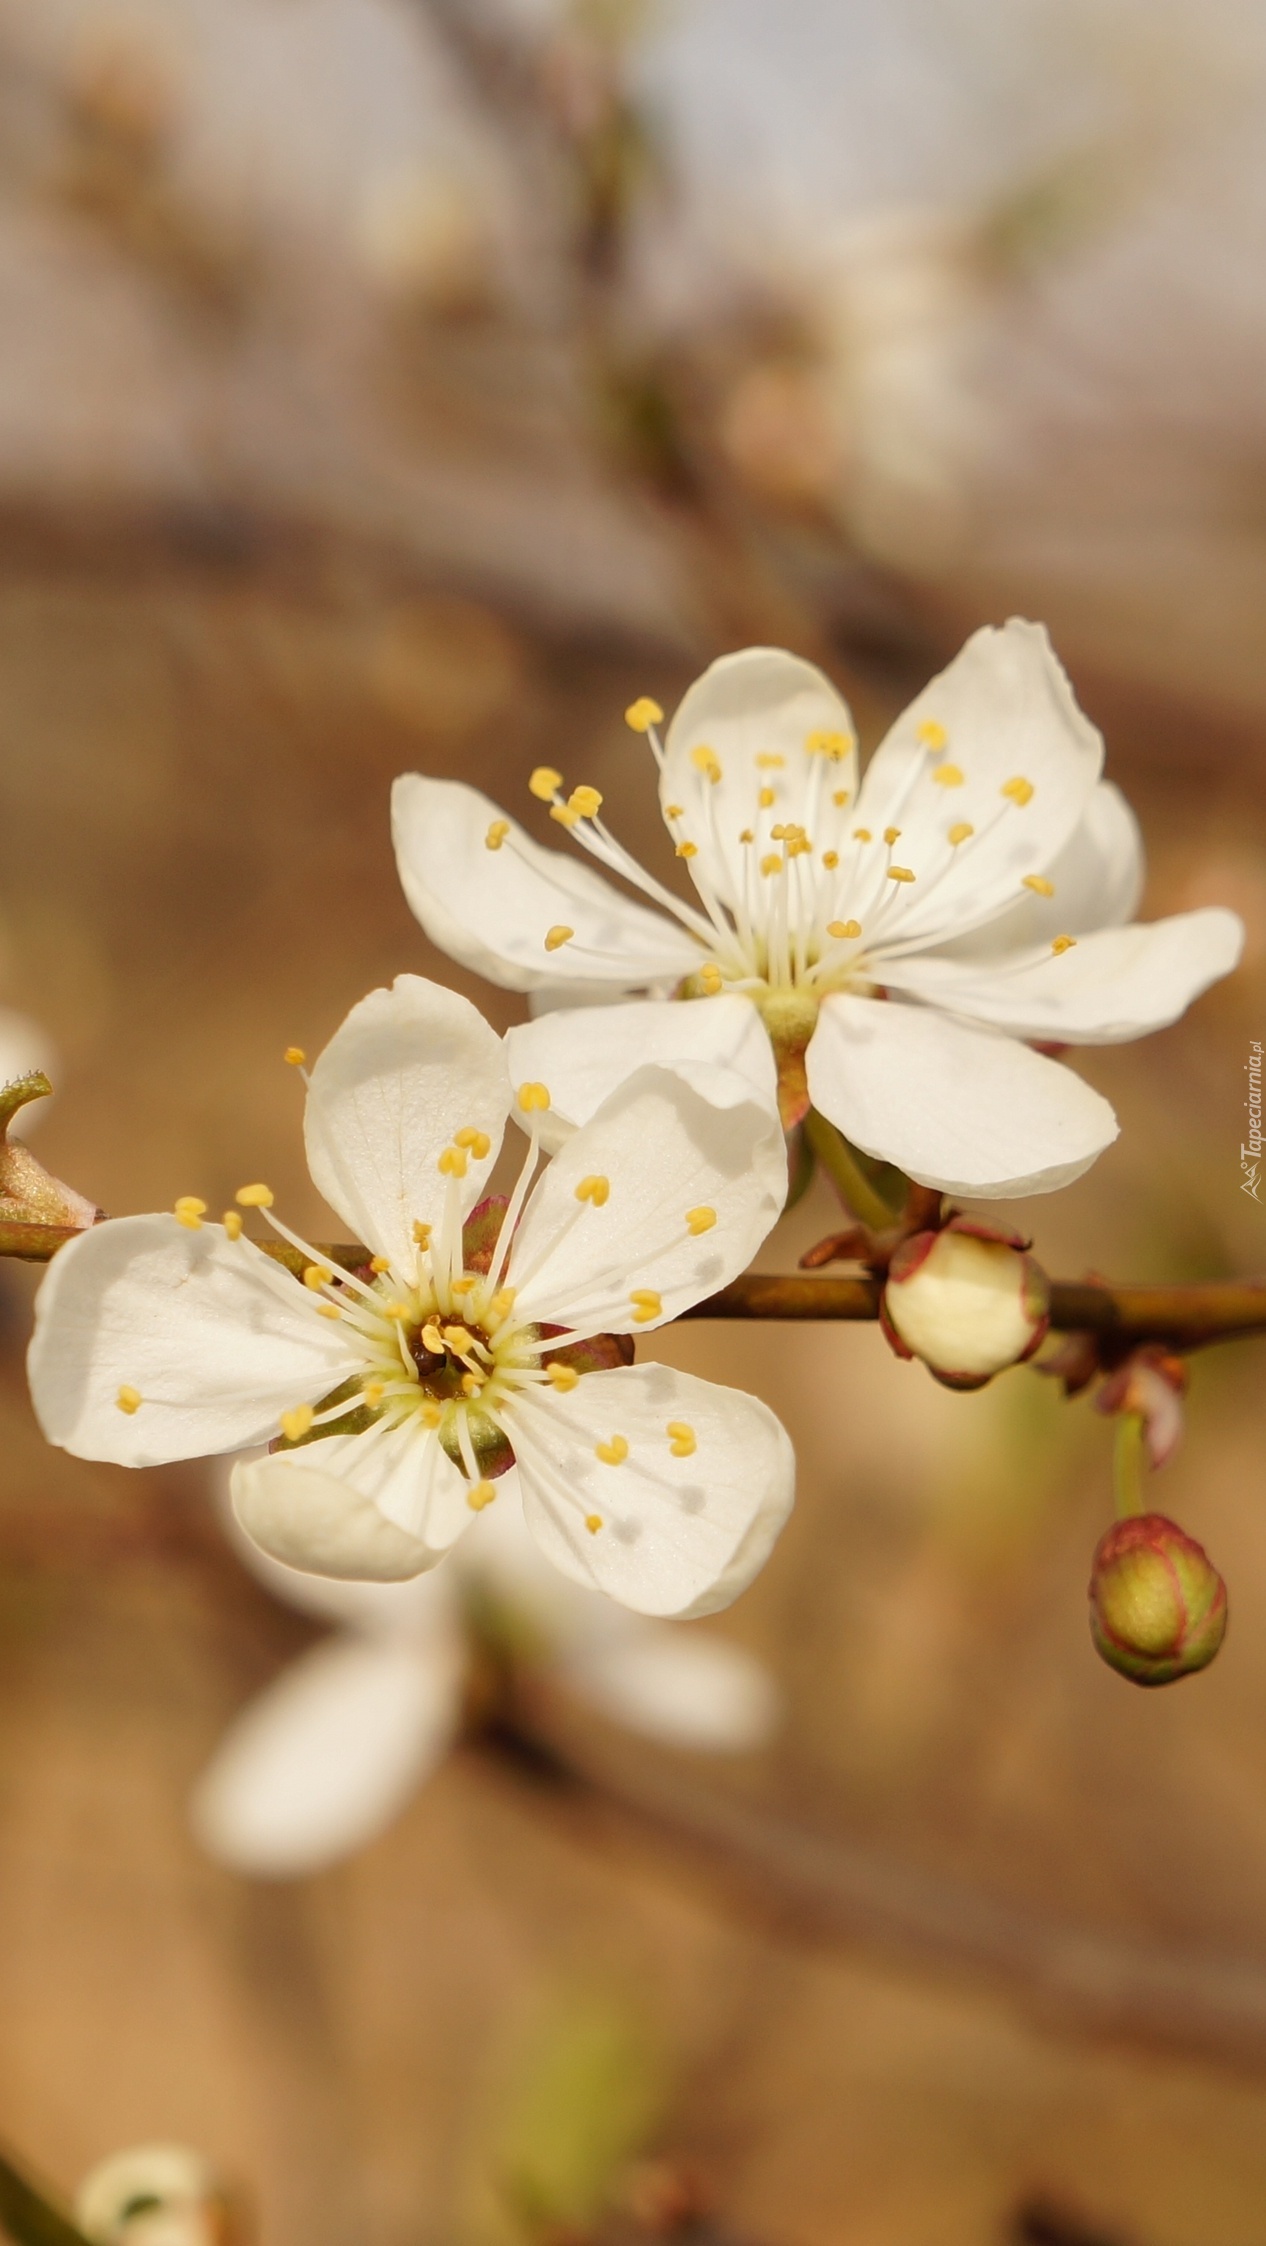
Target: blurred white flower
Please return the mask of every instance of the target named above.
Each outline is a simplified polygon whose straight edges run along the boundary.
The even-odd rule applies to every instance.
[[[234,1468],[234,1506],[249,1535],[276,1559],[324,1576],[391,1581],[432,1568],[481,1511],[519,1489],[532,1533],[557,1568],[645,1613],[688,1615],[729,1605],[763,1564],[792,1506],[795,1464],[785,1429],[760,1400],[659,1364],[633,1365],[624,1338],[674,1319],[744,1270],[777,1218],[786,1193],[786,1156],[776,1118],[725,1070],[637,1067],[534,1183],[546,1086],[511,1082],[504,1045],[467,999],[409,975],[357,1005],[313,1066],[304,1125],[313,1182],[370,1253],[360,1270],[335,1270],[269,1211],[273,1194],[261,1183],[238,1192],[305,1261],[299,1280],[244,1235],[240,1211],[204,1225],[205,1202],[182,1196],[174,1212],[105,1221],[61,1250],[40,1287],[29,1365],[32,1399],[46,1437],[77,1455],[140,1467],[278,1440],[275,1452]],[[479,1202],[514,1104],[530,1138],[509,1203]]]
[[[564,1579],[542,1559],[517,1503],[511,1499],[483,1513],[447,1568],[400,1584],[337,1583],[301,1573],[263,1555],[229,1518],[230,1534],[243,1561],[280,1600],[336,1626],[336,1632],[292,1664],[236,1718],[195,1790],[190,1809],[195,1833],[210,1855],[255,1876],[288,1877],[318,1870],[361,1847],[385,1829],[446,1753],[459,1728],[466,1675],[482,1612],[539,1664],[610,1718],[652,1739],[687,1749],[733,1753],[758,1747],[770,1737],[777,1715],[777,1690],[764,1668],[740,1646],[672,1624],[645,1620]]]
[[[627,714],[657,755],[662,816],[698,895],[687,904],[643,870],[603,823],[601,793],[542,766],[529,785],[573,839],[660,909],[651,910],[532,838],[469,785],[411,775],[397,781],[392,805],[397,861],[408,901],[434,943],[496,983],[553,999],[554,1011],[508,1034],[513,1068],[552,1087],[551,1141],[558,1146],[640,1061],[675,1065],[692,1056],[739,1071],[763,1097],[772,1097],[775,1056],[782,1120],[789,1129],[813,1106],[856,1146],[933,1188],[974,1198],[1049,1192],[1080,1175],[1117,1134],[1113,1109],[1077,1075],[1031,1047],[1125,1041],[1166,1025],[1238,959],[1243,931],[1236,915],[1214,908],[1127,928],[1142,885],[1142,846],[1130,808],[1102,774],[1103,739],[1081,712],[1042,627],[1014,619],[1001,629],[981,628],[894,724],[861,778],[849,708],[819,669],[787,652],[757,648],[718,659],[687,692],[659,746],[657,704],[643,700]]]
[[[161,2143],[144,2145],[117,2152],[98,2164],[82,2182],[76,2196],[76,2218],[82,2232],[98,2246],[220,2246],[225,2236],[223,2196],[213,2171],[200,2155],[184,2146]]]

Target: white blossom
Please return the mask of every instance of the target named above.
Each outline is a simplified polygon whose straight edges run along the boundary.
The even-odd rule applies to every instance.
[[[540,1081],[512,1083],[502,1042],[465,998],[408,975],[357,1005],[313,1067],[304,1122],[315,1185],[373,1256],[359,1271],[335,1270],[273,1214],[267,1186],[243,1187],[237,1200],[260,1211],[306,1260],[300,1281],[244,1235],[239,1212],[215,1225],[191,1196],[176,1211],[104,1222],[60,1250],[41,1286],[29,1363],[33,1403],[47,1438],[80,1456],[140,1466],[280,1440],[282,1448],[233,1470],[237,1517],[262,1549],[290,1565],[332,1577],[402,1580],[435,1564],[480,1510],[519,1489],[532,1536],[560,1570],[643,1612],[682,1616],[726,1606],[760,1568],[792,1504],[793,1462],[786,1432],[759,1400],[659,1364],[630,1365],[615,1337],[654,1331],[741,1272],[776,1219],[785,1193],[785,1153],[775,1117],[740,1086],[737,1100],[716,1072],[637,1067],[534,1182],[536,1134],[499,1228],[486,1222],[468,1267],[469,1228],[514,1105],[528,1130],[550,1102]]]
[[[531,784],[572,838],[651,901],[635,902],[581,863],[539,845],[473,787],[411,775],[397,782],[393,806],[397,859],[408,900],[430,937],[462,962],[552,1010],[510,1034],[515,1067],[550,1082],[555,1144],[639,1061],[707,1054],[759,1079],[751,1026],[758,1019],[777,1062],[782,1114],[789,1127],[813,1105],[855,1145],[934,1188],[971,1197],[1049,1192],[1081,1174],[1117,1133],[1108,1101],[1033,1045],[1117,1042],[1163,1027],[1237,961],[1244,932],[1235,914],[1212,907],[1146,925],[1127,925],[1142,886],[1142,851],[1135,820],[1117,789],[1101,779],[1103,740],[1079,710],[1042,627],[1015,620],[977,633],[895,723],[860,781],[849,709],[816,667],[782,651],[753,648],[716,661],[683,698],[660,748],[652,702],[628,713],[657,754],[661,811],[697,894],[686,904],[639,867],[603,822],[601,794],[543,767]]]
[[[731,1752],[760,1746],[770,1735],[777,1710],[775,1688],[764,1668],[739,1645],[634,1614],[564,1578],[543,1559],[512,1499],[483,1511],[447,1566],[402,1584],[337,1583],[295,1571],[259,1552],[239,1531],[234,1539],[245,1562],[275,1596],[336,1628],[286,1669],[237,1716],[196,1787],[191,1807],[194,1831],[210,1855],[255,1876],[290,1877],[318,1870],[366,1844],[388,1825],[443,1758],[457,1734],[472,1646],[489,1623],[528,1660],[617,1722],[664,1743],[697,1750]]]

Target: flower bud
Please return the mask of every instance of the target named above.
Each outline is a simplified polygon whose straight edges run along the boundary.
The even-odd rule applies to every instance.
[[[1165,1684],[1205,1667],[1220,1649],[1227,1622],[1227,1589],[1200,1544],[1161,1514],[1147,1513],[1117,1521],[1097,1546],[1089,1589],[1091,1630],[1099,1655],[1118,1672],[1144,1687]]]
[[[887,1338],[899,1357],[919,1357],[941,1382],[958,1390],[981,1387],[996,1373],[1031,1356],[1045,1336],[1049,1322],[1049,1283],[1020,1237],[956,1216],[943,1230],[916,1233],[901,1244],[892,1258],[881,1300],[881,1318]]]

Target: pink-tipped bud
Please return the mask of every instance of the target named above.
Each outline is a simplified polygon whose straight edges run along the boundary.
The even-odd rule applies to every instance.
[[[1018,1237],[957,1217],[941,1230],[918,1233],[904,1241],[892,1258],[881,1300],[881,1318],[886,1336],[899,1356],[920,1358],[942,1383],[961,1390],[982,1386],[997,1373],[1032,1356],[1049,1328],[1050,1288],[1044,1272]]]
[[[1224,1637],[1228,1614],[1226,1586],[1201,1546],[1163,1515],[1149,1513],[1121,1519],[1104,1535],[1096,1550],[1089,1589],[1091,1631],[1097,1649],[1104,1661],[1135,1683],[1146,1686],[1163,1685],[1204,1668],[1216,1656]]]

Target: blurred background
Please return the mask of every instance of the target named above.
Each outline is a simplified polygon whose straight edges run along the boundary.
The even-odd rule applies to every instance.
[[[1261,1271],[1266,1219],[1239,1187],[1246,1057],[1266,1018],[1266,381],[1266,18],[1246,0],[525,0],[0,0],[0,1001],[35,1019],[61,1056],[41,1157],[116,1215],[268,1177],[294,1223],[329,1230],[304,1173],[291,1042],[315,1051],[365,990],[406,968],[456,983],[503,1027],[520,1008],[432,952],[399,896],[386,830],[389,781],[406,768],[465,776],[520,813],[539,761],[601,786],[623,839],[675,879],[625,704],[645,691],[667,707],[722,648],[771,639],[821,661],[851,698],[866,746],[972,627],[1016,611],[1045,618],[1150,841],[1146,915],[1222,900],[1249,923],[1246,967],[1174,1031],[1076,1061],[1119,1107],[1124,1136],[1078,1187],[1024,1211],[1051,1270],[1143,1279]],[[688,1327],[655,1339],[671,1360],[760,1392],[786,1418],[801,1460],[800,1507],[765,1573],[733,1613],[688,1635],[730,1649],[777,1729],[737,1755],[704,1754],[666,1714],[584,1693],[533,1622],[518,1727],[477,1721],[508,1637],[469,1594],[468,1729],[368,1843],[306,1877],[252,1878],[210,1860],[186,1804],[232,1718],[330,1626],[276,1597],[230,1550],[204,1468],[130,1475],[44,1450],[21,1371],[35,1274],[0,1272],[0,2136],[65,2190],[112,2149],[157,2137],[194,2144],[244,2193],[265,2246],[552,2246],[675,2235],[760,2246],[1259,2246],[1266,2229],[1266,1566],[1258,1343],[1236,1343],[1195,1363],[1187,1443],[1154,1491],[1228,1576],[1234,1621],[1217,1667],[1174,1693],[1140,1694],[1096,1663],[1084,1621],[1089,1555],[1110,1513],[1109,1428],[1028,1371],[959,1397],[889,1355],[876,1330]],[[839,1215],[818,1187],[765,1251],[783,1269]]]

